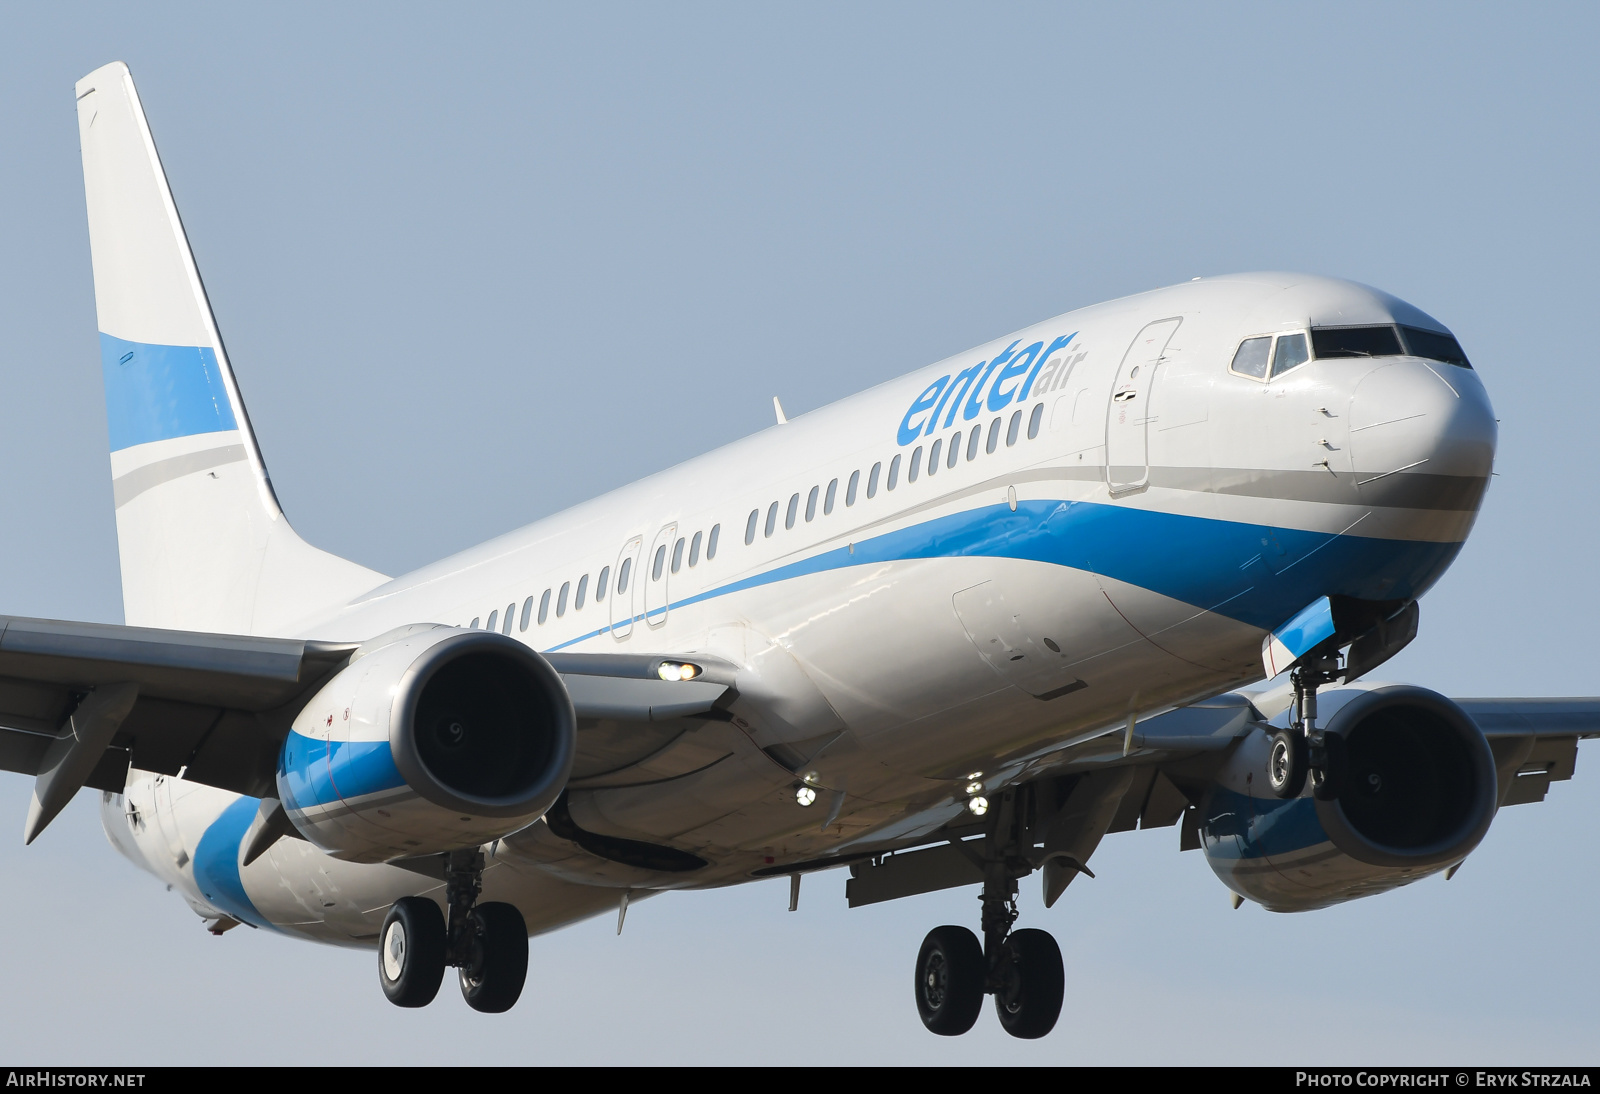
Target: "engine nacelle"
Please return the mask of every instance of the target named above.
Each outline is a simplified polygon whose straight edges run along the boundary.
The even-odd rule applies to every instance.
[[[280,754],[276,786],[290,820],[309,841],[333,856],[356,862],[379,862],[476,846],[518,830],[540,818],[564,789],[574,761],[576,720],[563,680],[541,656],[513,639],[491,632],[426,625],[400,629],[363,646],[299,713]]]
[[[1418,686],[1355,686],[1321,692],[1319,700],[1326,731],[1342,736],[1347,757],[1343,784],[1335,801],[1316,801],[1309,787],[1296,799],[1275,798],[1266,780],[1270,733],[1257,728],[1240,742],[1201,805],[1201,835],[1210,866],[1232,890],[1275,911],[1309,910],[1399,887],[1459,862],[1481,842],[1497,810],[1497,779],[1492,753],[1482,732],[1457,703]]]

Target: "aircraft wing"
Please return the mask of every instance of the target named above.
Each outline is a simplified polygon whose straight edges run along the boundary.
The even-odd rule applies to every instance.
[[[39,776],[26,837],[31,840],[82,786],[121,792],[130,766],[256,797],[273,796],[279,749],[303,703],[347,662],[357,645],[0,616],[0,769]],[[657,675],[661,656],[554,654],[548,658],[568,685],[579,721],[578,770],[596,775],[633,766],[668,745],[687,728],[686,718],[704,718],[730,689],[733,674],[720,664],[710,664],[700,680],[666,682]]]

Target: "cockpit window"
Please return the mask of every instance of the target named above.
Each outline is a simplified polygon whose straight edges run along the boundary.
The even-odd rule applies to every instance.
[[[1297,333],[1288,335],[1280,335],[1277,339],[1273,360],[1271,375],[1275,378],[1306,362],[1309,358],[1304,334]]]
[[[1469,368],[1470,364],[1456,339],[1450,334],[1404,326],[1399,329],[1411,355]]]
[[[1244,340],[1237,350],[1231,366],[1232,371],[1259,379],[1266,379],[1270,357],[1271,337],[1257,337]]]
[[[1375,357],[1409,355],[1470,368],[1470,364],[1456,339],[1450,334],[1406,326],[1381,325],[1326,328],[1317,328],[1312,330],[1312,343],[1316,358]]]
[[[1398,356],[1403,353],[1398,336],[1397,328],[1393,326],[1351,326],[1353,327],[1316,328],[1312,329],[1312,339],[1316,357],[1320,359],[1360,357]]]

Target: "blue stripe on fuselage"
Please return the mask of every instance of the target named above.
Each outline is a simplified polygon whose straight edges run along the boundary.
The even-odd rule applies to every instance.
[[[259,798],[241,797],[229,805],[207,829],[200,839],[193,861],[193,873],[196,885],[203,897],[215,907],[240,921],[266,928],[276,929],[255,907],[243,887],[239,864],[241,842],[259,810]]]
[[[214,349],[207,347],[154,345],[127,341],[102,333],[100,337],[110,445],[113,452],[143,443],[238,428]]]
[[[672,603],[669,607],[681,607],[737,592],[829,570],[894,561],[960,557],[1012,558],[1068,566],[1097,573],[1269,631],[1318,596],[1340,594],[1371,600],[1412,599],[1427,590],[1460,551],[1460,542],[1392,540],[1235,522],[1095,502],[1040,500],[1019,502],[1015,513],[1006,505],[985,506],[943,516],[809,557]],[[1275,571],[1262,562],[1264,552],[1282,550],[1281,558],[1298,560]],[[608,632],[608,625],[548,648],[556,651]]]

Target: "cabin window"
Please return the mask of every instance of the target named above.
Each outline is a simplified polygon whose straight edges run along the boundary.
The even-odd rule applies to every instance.
[[[968,461],[975,459],[979,446],[982,432],[981,427],[976,427],[970,430],[966,456]]]
[[[923,450],[922,446],[918,446],[913,453],[907,477],[907,482],[915,482],[919,475]]]
[[[747,522],[744,544],[748,545],[752,544],[755,537],[759,516],[759,509],[753,509],[749,515]]]
[[[491,631],[497,630],[497,623],[499,616],[499,610],[491,611],[484,630]]]
[[[541,596],[538,614],[538,623],[541,625],[545,624],[548,619],[552,590],[547,588]]]
[[[469,625],[469,629],[477,630],[480,626],[480,617],[474,617]]]
[[[888,490],[893,491],[897,486],[902,459],[900,455],[896,455],[891,462],[886,486]]]
[[[564,582],[559,591],[557,599],[556,614],[558,618],[563,617],[567,608],[571,584],[570,582]]]
[[[1268,337],[1246,338],[1238,347],[1230,367],[1233,372],[1258,379],[1266,379],[1269,360],[1269,353],[1272,339]]]
[[[708,538],[706,553],[706,559],[709,561],[714,558],[717,552],[720,533],[720,523],[713,525]]]
[[[937,471],[939,462],[942,451],[943,439],[941,438],[935,440],[929,449],[928,462],[928,475],[934,475]]]
[[[1022,416],[1022,412],[1020,409],[1015,411],[1011,417],[1008,427],[1006,437],[1006,443],[1007,447],[1014,446],[1018,438]]]
[[[1042,419],[1044,404],[1043,402],[1036,404],[1030,416],[1028,425],[1027,436],[1030,440],[1037,437]]]
[[[574,605],[574,610],[581,610],[585,605],[589,583],[589,576],[585,574],[580,578],[575,592]]]
[[[805,513],[805,520],[810,523],[815,517],[820,490],[820,486],[813,486],[810,491],[808,496]]]
[[[529,595],[524,602],[522,607],[519,624],[519,631],[526,631],[530,625],[534,600],[533,596]]]
[[[610,574],[610,569],[608,565],[602,569],[597,580],[596,587],[595,598],[596,602],[602,601],[606,598],[608,582]]]
[[[631,574],[632,558],[624,558],[619,569],[618,578],[616,586],[616,592],[619,596],[627,591]]]
[[[502,633],[506,635],[510,634],[512,629],[516,604],[514,602],[507,605],[503,619],[502,629]]]
[[[796,492],[790,499],[786,508],[785,517],[785,530],[793,529],[797,516],[799,500],[800,495]]]
[[[766,517],[764,529],[764,537],[771,537],[775,531],[778,508],[778,501],[773,501],[770,506]]]
[[[847,484],[846,501],[846,507],[852,507],[856,502],[861,471],[857,470],[852,472]]]
[[[684,538],[680,537],[674,546],[672,557],[671,572],[675,574],[681,571],[686,543]]]
[[[997,448],[1000,436],[1000,429],[1002,420],[999,416],[992,420],[985,447],[986,454],[993,454]]]
[[[830,515],[834,509],[835,505],[838,483],[838,479],[834,478],[829,483],[826,491],[823,508],[824,515]]]
[[[947,468],[954,468],[959,458],[960,448],[962,435],[962,431],[958,431],[950,438],[949,445],[949,452],[946,464]]]
[[[657,549],[654,556],[651,573],[652,580],[659,581],[663,575],[666,556],[666,544],[661,544]]]
[[[882,464],[880,462],[874,464],[869,473],[866,495],[869,500],[875,497],[878,489],[878,485]]]
[[[688,564],[692,568],[698,564],[702,541],[702,533],[697,531],[694,535],[690,545]]]

